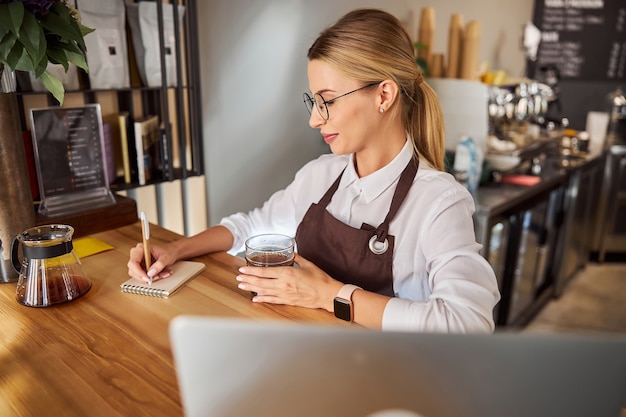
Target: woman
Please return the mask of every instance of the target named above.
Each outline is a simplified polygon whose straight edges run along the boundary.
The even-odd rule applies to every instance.
[[[443,121],[436,96],[415,65],[412,41],[398,20],[386,12],[369,8],[350,12],[322,33],[309,49],[308,79],[312,95],[305,94],[305,103],[310,113],[309,125],[319,130],[332,152],[306,164],[288,187],[275,193],[263,206],[248,213],[236,213],[198,235],[151,249],[155,261],[147,274],[141,266],[143,250],[141,243],[130,251],[129,275],[145,280],[165,278],[168,274],[164,268],[178,260],[216,251],[241,251],[246,238],[259,233],[276,232],[295,236],[298,250],[295,260],[299,267],[242,267],[238,276],[239,288],[258,293],[252,301],[325,309],[344,319],[352,320],[370,328],[438,332],[490,332],[494,330],[493,309],[499,298],[495,276],[489,264],[479,253],[480,246],[475,240],[472,218],[474,204],[471,195],[448,174],[442,171],[444,150]]]

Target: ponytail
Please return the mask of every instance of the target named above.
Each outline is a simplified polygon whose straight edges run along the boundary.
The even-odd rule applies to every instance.
[[[436,93],[423,79],[421,74],[415,82],[413,95],[404,100],[404,106],[410,110],[405,113],[407,117],[404,123],[412,141],[415,153],[426,159],[431,166],[439,170],[444,170],[445,144],[445,133],[443,116]]]

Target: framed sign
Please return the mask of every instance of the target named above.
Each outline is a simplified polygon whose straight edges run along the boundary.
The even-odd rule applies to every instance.
[[[562,80],[599,81],[626,81],[626,1],[622,0],[534,0],[533,24],[540,30],[540,39],[536,59],[527,61],[527,74],[530,78],[537,79],[542,69],[550,66],[558,68]]]
[[[91,104],[80,107],[66,108],[60,107],[32,109],[31,114],[33,145],[41,198],[40,213],[51,216],[66,214],[111,204],[116,202],[108,184],[105,160],[101,110],[99,104]]]

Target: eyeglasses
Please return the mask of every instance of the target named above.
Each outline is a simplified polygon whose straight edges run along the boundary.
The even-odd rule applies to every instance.
[[[338,96],[330,100],[326,101],[321,95],[322,94],[316,93],[312,98],[308,93],[304,93],[303,96],[304,102],[308,112],[311,114],[313,106],[316,107],[321,117],[325,120],[329,120],[329,114],[328,105],[333,104],[336,100],[340,98],[372,86],[379,84],[381,82],[374,82],[364,86]]]

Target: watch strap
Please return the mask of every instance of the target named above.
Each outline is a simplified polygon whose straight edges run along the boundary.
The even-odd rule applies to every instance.
[[[353,304],[351,300],[354,291],[361,288],[355,285],[349,284],[345,284],[339,291],[334,299],[334,311],[335,317],[347,321],[352,322],[354,318]]]
[[[340,298],[351,302],[352,295],[354,291],[358,289],[362,289],[362,288],[352,284],[345,284],[339,291],[336,296],[336,298]]]

